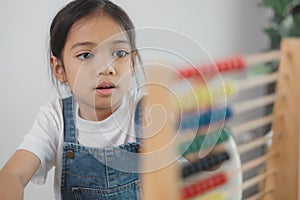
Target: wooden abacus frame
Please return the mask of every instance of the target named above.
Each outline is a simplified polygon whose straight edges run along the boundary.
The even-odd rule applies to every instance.
[[[272,176],[270,176],[266,179],[265,190],[271,190],[274,192],[265,194],[265,200],[276,199],[280,200],[283,199],[290,200],[295,199],[300,199],[299,194],[299,158],[300,112],[300,89],[298,84],[300,84],[300,39],[287,38],[282,41],[281,48],[281,52],[279,70],[279,77],[277,82],[276,91],[277,98],[275,102],[272,126],[273,135],[271,148],[270,149],[271,152],[278,152],[278,156],[268,160],[267,167],[267,171],[275,170],[277,172]]]
[[[272,123],[272,143],[268,154],[274,153],[277,155],[266,157],[266,170],[263,172],[266,177],[261,185],[261,191],[256,194],[252,199],[277,200],[293,200],[300,199],[299,194],[299,160],[300,108],[300,88],[298,88],[300,83],[300,40],[295,38],[286,38],[282,40],[280,53],[279,76],[276,88],[276,98],[274,108]],[[142,173],[142,199],[149,200],[180,200],[180,194],[177,182],[179,178],[178,171],[178,165],[174,162],[161,169],[149,172]],[[165,96],[164,91],[153,85],[149,84],[148,89],[147,105],[161,104],[167,111],[164,116],[164,127],[160,130],[159,134],[153,135],[153,129],[156,129],[162,116],[158,113],[152,112],[152,123],[149,128],[144,129],[145,136],[150,136],[143,140],[144,147],[142,153],[150,153],[164,147],[172,139],[173,131],[171,120],[170,106],[169,99]],[[154,162],[159,162],[167,159],[175,153],[169,149],[156,156],[144,158],[141,162],[141,169],[149,169],[149,165]],[[157,73],[155,70],[150,73],[150,82],[161,83],[165,85],[170,84],[166,78],[169,72]]]

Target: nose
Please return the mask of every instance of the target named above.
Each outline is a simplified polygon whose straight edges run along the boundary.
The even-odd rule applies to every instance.
[[[98,73],[99,77],[100,75],[104,75],[108,76],[107,75],[111,76],[115,76],[116,75],[116,71],[114,67],[113,68],[112,64],[108,64],[108,65],[101,67],[100,68]]]

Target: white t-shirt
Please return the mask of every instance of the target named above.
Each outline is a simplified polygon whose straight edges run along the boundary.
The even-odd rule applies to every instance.
[[[61,182],[63,145],[64,141],[64,125],[62,109],[62,102],[60,98],[47,104],[41,108],[29,133],[25,135],[23,143],[17,148],[27,150],[35,154],[41,160],[41,165],[35,173],[31,180],[33,182],[39,184],[44,184],[46,180],[48,171],[54,166],[55,168],[54,187],[55,199],[61,200],[60,188]],[[80,145],[95,147],[108,147],[136,141],[134,130],[134,118],[135,104],[129,94],[124,97],[121,105],[113,114],[104,120],[98,122],[85,120],[79,117],[78,112],[78,106],[76,106],[76,118],[77,138]]]

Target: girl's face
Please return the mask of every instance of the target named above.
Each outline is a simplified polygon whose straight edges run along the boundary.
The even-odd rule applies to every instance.
[[[80,107],[80,113],[81,117],[91,120],[100,120],[105,118],[111,114],[121,103],[124,94],[128,91],[133,73],[132,74],[133,67],[130,43],[125,32],[121,28],[112,18],[104,14],[100,14],[92,17],[84,18],[78,21],[71,27],[62,55],[64,67],[64,74],[65,78],[77,100]]]

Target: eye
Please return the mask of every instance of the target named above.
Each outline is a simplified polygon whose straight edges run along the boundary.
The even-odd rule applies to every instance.
[[[95,56],[91,53],[87,52],[88,53],[83,53],[78,55],[77,57],[81,60],[87,60],[92,58]]]
[[[128,55],[129,53],[127,51],[123,50],[120,50],[113,52],[113,56],[115,56],[121,58],[122,58]]]

